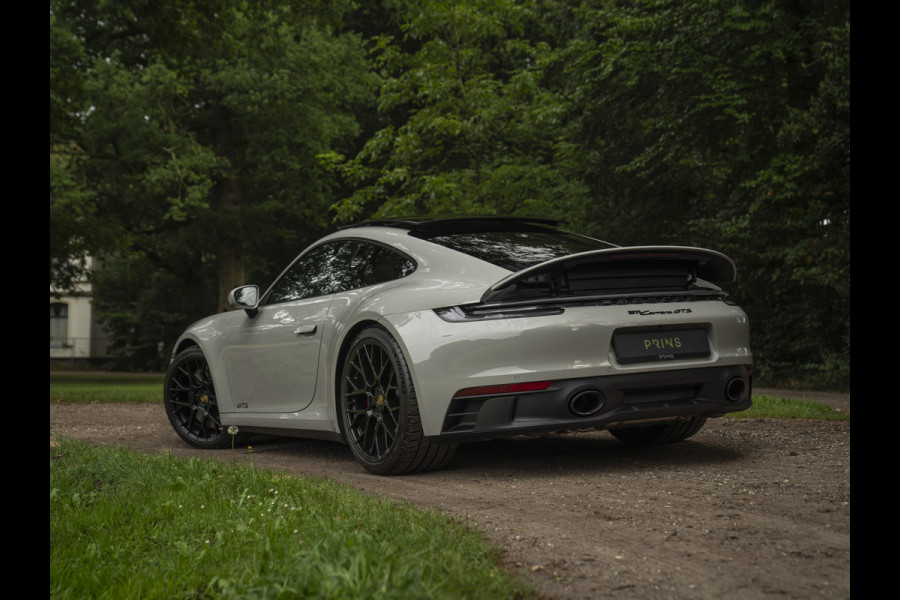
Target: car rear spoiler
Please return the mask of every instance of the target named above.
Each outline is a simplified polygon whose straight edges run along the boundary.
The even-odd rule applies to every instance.
[[[677,291],[687,291],[698,278],[712,282],[733,282],[736,275],[736,265],[730,258],[716,251],[692,247],[668,246],[631,246],[591,251],[552,259],[514,273],[491,286],[480,299],[482,303],[511,301],[529,298],[546,298],[550,296],[568,296]]]

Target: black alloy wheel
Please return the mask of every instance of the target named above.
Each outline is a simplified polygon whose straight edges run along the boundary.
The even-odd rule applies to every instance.
[[[232,445],[235,441],[220,420],[215,389],[208,363],[199,347],[191,347],[178,354],[167,370],[165,381],[164,396],[165,408],[170,421],[177,434],[190,445],[199,448],[222,448]]]
[[[408,365],[398,344],[387,332],[379,327],[372,327],[365,330],[354,340],[343,367],[340,399],[344,432],[356,460],[370,472],[383,475],[408,473],[436,469],[447,463],[455,451],[455,445],[433,444],[423,436],[418,405]]]

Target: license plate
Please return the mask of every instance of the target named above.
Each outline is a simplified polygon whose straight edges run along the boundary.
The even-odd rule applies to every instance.
[[[690,358],[706,357],[710,355],[710,349],[705,329],[677,330],[615,333],[613,337],[614,348],[619,362],[623,364],[663,361]]]

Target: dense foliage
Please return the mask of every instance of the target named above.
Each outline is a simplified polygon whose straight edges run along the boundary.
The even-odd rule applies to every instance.
[[[51,50],[59,49],[51,60],[51,276],[64,290],[70,282],[54,269],[69,257],[95,253],[104,260],[94,274],[94,304],[111,331],[124,358],[134,365],[159,363],[158,343],[170,344],[190,319],[224,308],[226,293],[249,278],[265,279],[330,226],[327,209],[334,196],[335,178],[318,166],[316,154],[348,145],[360,131],[355,112],[375,88],[360,35],[339,28],[350,3],[204,0],[188,3],[133,1],[74,0],[51,2]]]
[[[567,219],[569,227],[621,244],[677,243],[722,249],[739,263],[739,279],[728,291],[750,313],[757,373],[770,382],[850,388],[850,2],[670,0],[509,0],[336,2],[199,0],[190,4],[104,0],[52,0],[50,14],[51,284],[63,289],[77,276],[78,260],[89,253],[104,260],[94,274],[96,304],[124,354],[136,366],[151,366],[187,321],[223,307],[226,290],[247,280],[265,285],[303,245],[335,224],[377,216],[419,213],[523,214]]]

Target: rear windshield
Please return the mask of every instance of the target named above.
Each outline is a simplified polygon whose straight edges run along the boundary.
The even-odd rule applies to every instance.
[[[571,233],[536,227],[502,231],[495,230],[471,232],[410,232],[415,236],[469,255],[514,272],[555,258],[588,251],[616,247],[601,241]]]

